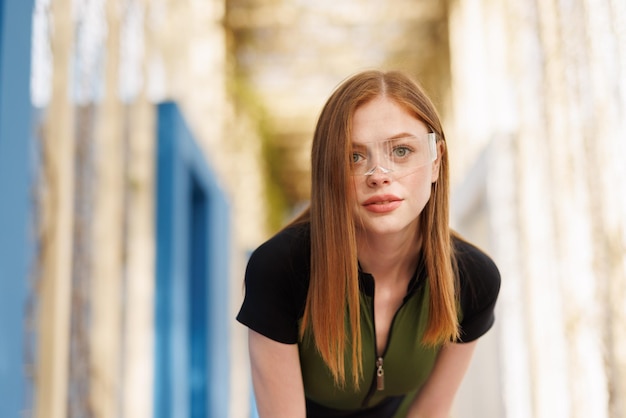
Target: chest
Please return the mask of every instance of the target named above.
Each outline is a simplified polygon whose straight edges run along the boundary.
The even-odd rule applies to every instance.
[[[374,331],[376,352],[379,356],[383,355],[387,346],[390,332],[394,318],[403,304],[406,293],[406,286],[393,288],[394,287],[381,287],[376,287],[376,292],[373,299],[370,303],[373,308],[372,314],[374,326]]]
[[[404,301],[400,297],[399,308],[392,313],[388,309],[376,310],[377,296],[361,294],[361,322],[363,373],[358,389],[354,387],[348,377],[345,387],[341,388],[335,386],[331,375],[313,344],[304,342],[300,344],[300,357],[305,393],[308,398],[329,408],[344,409],[357,409],[376,404],[386,397],[403,395],[419,389],[430,373],[438,350],[433,348],[424,346],[421,342],[428,320],[428,289],[423,288]],[[376,388],[377,368],[377,361],[382,355],[384,359],[384,369],[385,383],[383,391]],[[351,353],[345,352],[346,376],[352,376]],[[378,339],[384,339],[386,343],[383,347],[378,344]]]

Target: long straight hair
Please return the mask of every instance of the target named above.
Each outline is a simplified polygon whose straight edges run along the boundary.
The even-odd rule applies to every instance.
[[[362,375],[362,368],[357,248],[354,217],[351,200],[353,196],[350,168],[352,118],[357,108],[379,96],[383,96],[395,101],[431,129],[442,143],[438,179],[431,186],[431,196],[419,217],[422,248],[427,269],[430,292],[428,323],[422,343],[431,346],[441,345],[458,338],[457,297],[457,278],[449,226],[449,170],[443,130],[436,109],[422,88],[403,73],[395,72],[366,71],[353,76],[340,85],[329,98],[320,115],[314,135],[312,149],[312,185],[310,207],[292,223],[310,222],[311,234],[311,262],[310,283],[300,330],[300,339],[310,330],[315,345],[339,386],[344,386],[346,378],[345,351],[351,347],[352,378],[356,388]]]

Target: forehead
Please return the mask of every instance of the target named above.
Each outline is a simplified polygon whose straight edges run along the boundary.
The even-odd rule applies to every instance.
[[[420,136],[429,133],[426,125],[404,107],[392,99],[380,96],[357,108],[353,116],[351,129],[352,133],[352,142],[359,143],[377,141],[382,141],[407,135]]]

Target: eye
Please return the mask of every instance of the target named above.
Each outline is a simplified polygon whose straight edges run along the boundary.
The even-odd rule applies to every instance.
[[[357,164],[363,160],[364,158],[362,155],[356,152],[353,152],[352,157],[352,162],[353,164]]]
[[[412,151],[409,147],[405,146],[398,146],[393,148],[392,153],[394,157],[401,158],[408,156]]]

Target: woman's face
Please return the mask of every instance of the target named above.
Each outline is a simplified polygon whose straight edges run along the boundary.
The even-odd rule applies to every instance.
[[[402,147],[403,138],[426,138],[429,131],[424,123],[413,116],[392,99],[380,96],[357,108],[354,112],[352,130],[353,164],[364,163],[368,168],[352,170],[360,173],[352,176],[354,191],[354,212],[356,220],[356,227],[366,233],[383,235],[404,232],[417,232],[418,218],[430,197],[432,183],[437,180],[438,175],[439,157],[434,162],[430,160],[416,164],[410,169],[390,161],[396,156],[404,157],[408,151]],[[438,149],[438,156],[442,149]]]

